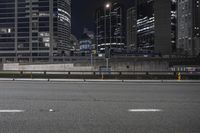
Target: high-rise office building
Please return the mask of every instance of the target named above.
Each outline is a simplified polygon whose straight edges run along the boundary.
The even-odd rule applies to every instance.
[[[125,45],[125,37],[124,32],[125,34],[124,19],[124,9],[122,5],[118,3],[109,3],[104,6],[100,8],[96,11],[96,41],[98,53],[105,53],[106,48],[110,50],[116,50],[123,49]]]
[[[127,25],[126,25],[127,27],[126,29],[127,33],[127,37],[126,35],[127,43],[127,48],[130,49],[136,50],[137,48],[137,11],[136,9],[138,8],[132,7],[128,9],[127,12],[127,21],[126,19]]]
[[[149,51],[159,53],[166,55],[170,54],[175,50],[176,42],[176,0],[137,0],[136,8],[137,12],[137,47],[139,51]]]
[[[141,0],[143,1],[138,0],[137,3],[137,40],[138,50],[141,51],[154,51],[155,41],[155,23],[154,2],[156,1],[152,0],[151,1],[147,0]]]
[[[178,42],[177,48],[179,53],[182,54],[191,56],[195,56],[200,54],[200,0],[178,0]]]
[[[0,56],[26,57],[49,56],[64,54],[66,51],[70,50],[70,46],[71,20],[71,0],[0,0]]]

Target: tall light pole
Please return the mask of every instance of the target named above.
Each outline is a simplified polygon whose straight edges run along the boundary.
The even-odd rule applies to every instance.
[[[105,12],[104,10],[105,15],[104,13],[105,18],[104,27],[105,25],[104,29],[105,34],[104,32],[105,35],[105,56],[110,56],[111,42],[111,4],[110,3],[106,3],[105,6]],[[110,27],[110,33],[109,37],[110,45],[108,50],[107,43],[107,20],[106,22],[107,18],[106,10],[109,9],[109,14],[110,20],[109,24],[110,23],[109,29]],[[109,65],[109,57],[106,57],[106,66],[107,72],[109,68],[108,69]],[[107,55],[108,54],[110,55]]]
[[[106,10],[109,9],[109,34],[110,32],[109,39],[109,44],[110,42],[109,49],[109,55],[110,53],[111,46],[112,36],[112,32],[111,34],[112,30],[112,27],[111,29],[112,25],[111,23],[112,19],[111,21],[112,17],[111,12],[111,3],[108,2],[107,4],[106,2],[105,9],[106,7],[105,12],[106,13]],[[104,24],[106,24],[105,28],[106,26],[105,30],[107,31],[107,23]],[[107,14],[105,14],[105,15],[106,15]],[[107,42],[107,41],[106,40],[106,42]]]
[[[109,16],[111,17],[111,4],[109,2],[105,4],[105,8],[104,8],[104,31],[105,33],[104,33],[104,37],[106,38],[104,40],[105,42],[104,43],[105,43],[105,47],[107,43],[107,9],[109,9]],[[110,18],[110,26],[111,26],[111,18]],[[111,37],[111,32],[110,32],[110,37]],[[111,28],[110,29],[111,29]],[[110,30],[111,31],[111,30]],[[110,43],[111,43],[111,42]]]

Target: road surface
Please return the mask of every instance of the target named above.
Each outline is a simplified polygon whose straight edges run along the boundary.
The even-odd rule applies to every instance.
[[[57,82],[11,81],[0,81],[0,133],[200,133],[200,84],[196,83],[142,83],[120,83],[106,82],[102,83],[96,82],[85,83],[77,82]]]

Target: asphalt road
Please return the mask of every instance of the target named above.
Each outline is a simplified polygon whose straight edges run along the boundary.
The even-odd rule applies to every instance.
[[[0,133],[200,133],[200,84],[180,83],[182,84],[170,83],[149,83],[145,84],[133,83],[114,83],[110,82],[104,83],[94,83],[96,82],[87,83],[69,82],[71,83],[45,82],[0,81]],[[17,110],[22,112],[14,112]]]

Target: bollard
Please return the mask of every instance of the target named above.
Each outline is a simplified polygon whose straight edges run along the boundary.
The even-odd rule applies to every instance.
[[[178,72],[177,79],[180,80],[181,80],[181,74],[182,73]]]

